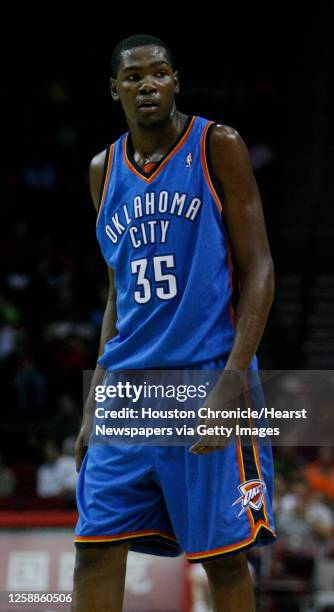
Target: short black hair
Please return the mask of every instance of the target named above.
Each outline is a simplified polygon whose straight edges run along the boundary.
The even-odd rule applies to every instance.
[[[116,79],[119,66],[121,53],[126,50],[141,46],[154,45],[162,47],[166,50],[169,63],[173,69],[173,59],[172,54],[168,46],[165,42],[158,38],[150,35],[142,34],[138,34],[126,38],[121,41],[114,49],[112,53],[111,62],[111,76]]]

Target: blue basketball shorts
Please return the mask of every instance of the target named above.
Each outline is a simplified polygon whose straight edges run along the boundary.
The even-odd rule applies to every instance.
[[[189,452],[189,446],[162,446],[139,444],[125,444],[107,445],[90,442],[80,470],[77,487],[77,504],[79,516],[75,531],[75,544],[77,548],[92,547],[128,543],[130,550],[157,555],[174,557],[183,553],[190,562],[201,562],[245,551],[251,547],[272,544],[276,538],[272,509],[273,491],[273,460],[271,444],[259,444],[257,438],[252,437],[252,443],[245,445],[237,438],[223,449],[210,452],[206,455],[196,455]],[[199,370],[224,369],[227,357],[223,356],[193,367]],[[249,369],[257,369],[256,356]]]

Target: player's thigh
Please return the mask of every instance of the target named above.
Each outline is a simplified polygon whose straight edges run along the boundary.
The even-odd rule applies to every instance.
[[[129,544],[115,544],[107,546],[101,546],[80,548],[76,548],[74,572],[74,583],[82,578],[86,579],[89,576],[93,576],[97,579],[102,579],[107,574],[112,580],[112,576],[118,577],[125,575],[127,557],[129,548]]]

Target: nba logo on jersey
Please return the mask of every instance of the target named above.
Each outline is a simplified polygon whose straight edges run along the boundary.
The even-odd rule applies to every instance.
[[[249,507],[255,510],[259,510],[263,504],[264,496],[266,490],[266,486],[264,480],[252,479],[254,480],[249,480],[243,483],[238,486],[241,495],[238,499],[233,502],[232,507],[241,502],[241,509],[237,516],[240,517]]]
[[[192,161],[192,156],[191,152],[187,155],[186,162],[186,167],[189,168],[191,167],[192,163],[193,159]]]

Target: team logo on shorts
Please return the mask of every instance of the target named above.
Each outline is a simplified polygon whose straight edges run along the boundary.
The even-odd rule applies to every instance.
[[[264,495],[266,491],[266,486],[264,480],[252,479],[238,485],[239,492],[241,493],[240,497],[233,502],[232,507],[239,503],[241,504],[241,508],[239,512],[238,517],[240,517],[249,507],[255,510],[259,510],[263,506]]]

